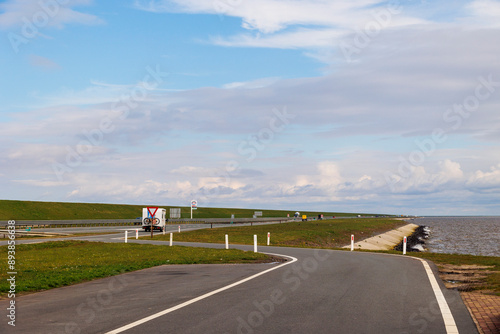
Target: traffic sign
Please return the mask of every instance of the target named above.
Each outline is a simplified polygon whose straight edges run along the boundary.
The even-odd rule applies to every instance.
[[[158,209],[158,207],[147,207],[148,212],[152,219],[153,218],[154,218],[156,213]]]

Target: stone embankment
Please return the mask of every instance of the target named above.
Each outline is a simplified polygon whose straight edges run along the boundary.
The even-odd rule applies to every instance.
[[[419,226],[415,224],[408,224],[401,227],[373,237],[368,238],[363,240],[357,241],[355,235],[354,249],[363,250],[391,250],[395,247],[400,243],[402,243],[404,236],[411,236]],[[348,245],[342,248],[349,248],[352,246]]]
[[[407,237],[407,252],[420,252],[425,251],[425,241],[429,235],[429,228],[425,226],[418,226],[415,230],[411,235]],[[394,247],[394,250],[403,251],[403,240]]]

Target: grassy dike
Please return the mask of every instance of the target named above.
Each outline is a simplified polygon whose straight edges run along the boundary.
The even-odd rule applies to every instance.
[[[0,220],[59,220],[82,219],[132,219],[142,216],[142,208],[149,206],[155,206],[166,208],[168,213],[171,206],[161,205],[132,205],[110,204],[84,203],[44,202],[27,201],[5,200],[0,200]],[[207,208],[201,207],[193,211],[193,218],[230,218],[233,213],[236,218],[251,218],[255,211],[262,211],[264,217],[286,217],[287,214],[293,215],[296,212],[292,210],[269,210],[226,208]],[[321,214],[332,216],[341,216],[348,217],[357,216],[359,213],[315,212],[301,212],[301,214],[305,214],[312,217]],[[190,218],[190,207],[180,207],[182,218]]]
[[[272,258],[264,254],[234,250],[223,250],[174,246],[175,247],[152,245],[90,242],[82,241],[58,241],[35,244],[16,245],[16,289],[17,293],[28,292],[33,292],[70,285],[127,272],[143,269],[166,264],[210,264],[271,262]],[[7,246],[1,246],[0,252],[0,297],[5,297],[9,289],[7,261]]]

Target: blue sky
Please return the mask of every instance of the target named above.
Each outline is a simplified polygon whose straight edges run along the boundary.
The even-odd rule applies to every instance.
[[[0,2],[0,151],[0,198],[25,200],[186,205],[194,198],[203,206],[370,212],[424,215],[500,215],[500,57],[500,0],[445,1],[410,1],[244,0],[74,1],[52,0],[32,1],[10,0]]]

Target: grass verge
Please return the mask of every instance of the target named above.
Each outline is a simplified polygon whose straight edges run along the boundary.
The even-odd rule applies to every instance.
[[[17,233],[16,234],[16,240],[23,239],[42,239],[63,238],[76,237],[93,236],[102,235],[117,234],[120,232],[95,232],[91,233],[77,233],[67,234],[61,235],[63,234],[52,235],[49,233],[46,235],[38,234],[40,235],[24,235]],[[0,237],[0,241],[11,240],[7,237]]]
[[[172,247],[167,246],[115,243],[106,243],[79,241],[57,241],[37,244],[20,245],[16,246],[16,269],[18,273],[16,279],[16,292],[34,292],[73,284],[123,273],[166,264],[209,264],[269,262],[273,259],[264,254],[234,250],[227,250],[200,248],[193,248],[176,246]],[[0,254],[0,296],[4,297],[9,290],[7,278],[7,246],[1,246]]]
[[[490,268],[480,268],[475,270],[476,273],[483,273],[484,277],[479,278],[480,284],[474,285],[470,285],[470,290],[485,290],[490,291],[495,295],[500,296],[500,257],[484,256],[478,256],[458,254],[453,254],[431,253],[423,252],[421,253],[410,253],[411,256],[427,259],[435,263],[440,269],[445,265],[463,266],[463,265],[487,267]],[[471,275],[474,273],[467,273]]]
[[[207,229],[176,233],[174,237],[175,241],[193,242],[224,243],[225,239],[225,234],[229,234],[229,242],[233,244],[253,244],[253,235],[257,234],[258,244],[263,245],[267,244],[267,233],[270,232],[271,246],[309,247],[332,248],[340,247],[350,243],[350,235],[354,234],[359,238],[367,238],[373,235],[387,231],[408,224],[398,220],[383,218],[368,218],[358,219],[354,218],[352,219],[342,219],[320,220],[305,222],[300,221],[280,224],[245,226],[235,226],[224,228]],[[169,235],[158,235],[153,239],[168,241],[170,237]]]

